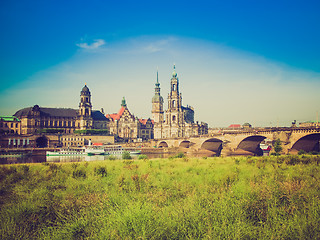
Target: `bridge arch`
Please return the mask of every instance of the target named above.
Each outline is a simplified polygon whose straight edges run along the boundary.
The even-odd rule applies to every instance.
[[[223,142],[222,140],[215,138],[211,138],[206,140],[201,144],[201,149],[209,150],[210,151],[215,152],[217,156],[220,156],[223,146],[222,147]]]
[[[319,146],[320,137],[320,133],[313,133],[300,138],[300,139],[295,142],[292,147],[293,150],[303,150],[307,152],[315,151],[319,152],[320,151]]]
[[[168,143],[164,141],[162,141],[158,144],[158,148],[168,148]]]
[[[260,147],[260,143],[267,137],[259,135],[253,135],[255,136],[250,136],[243,139],[239,144],[237,148],[238,149],[244,150],[256,154],[254,155],[262,156],[263,154],[263,152],[261,148]]]
[[[188,140],[184,140],[180,142],[179,147],[188,148],[191,146],[191,142]]]

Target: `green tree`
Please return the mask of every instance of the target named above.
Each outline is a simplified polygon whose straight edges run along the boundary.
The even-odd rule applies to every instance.
[[[125,151],[122,153],[122,159],[128,160],[132,159],[132,158],[129,152]]]
[[[282,144],[279,138],[274,142],[273,148],[274,146],[274,150],[277,155],[279,155],[283,148],[282,149]]]

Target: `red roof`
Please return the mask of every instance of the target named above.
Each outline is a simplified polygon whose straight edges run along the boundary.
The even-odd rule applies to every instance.
[[[125,109],[125,107],[121,107],[118,113],[116,114],[117,113],[112,114],[108,114],[106,115],[107,119],[109,117],[111,117],[113,121],[118,120],[119,120],[123,113]]]
[[[241,128],[241,125],[239,124],[232,124],[227,128]]]
[[[140,123],[141,123],[145,125],[147,121],[147,119],[139,119]]]
[[[102,146],[104,144],[102,143],[92,143],[93,146]]]
[[[146,124],[148,120],[149,119],[139,119],[139,122],[142,124],[146,125]],[[151,120],[152,124],[154,124],[154,120]]]

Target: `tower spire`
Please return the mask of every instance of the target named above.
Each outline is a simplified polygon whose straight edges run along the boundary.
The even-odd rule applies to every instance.
[[[157,83],[159,83],[158,78],[158,68],[157,71]]]

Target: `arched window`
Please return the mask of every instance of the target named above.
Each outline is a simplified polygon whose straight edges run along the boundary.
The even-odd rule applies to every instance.
[[[176,86],[177,85],[173,84],[173,91],[176,91]]]
[[[176,103],[174,99],[172,102],[172,107],[175,108],[176,106],[175,107]]]
[[[176,116],[173,116],[172,119],[173,122],[177,121],[176,120]]]

